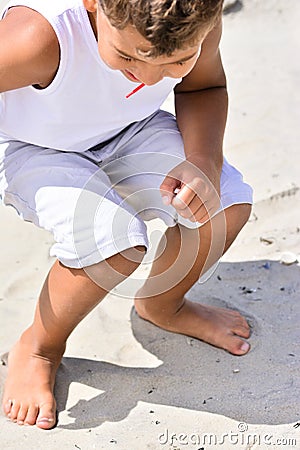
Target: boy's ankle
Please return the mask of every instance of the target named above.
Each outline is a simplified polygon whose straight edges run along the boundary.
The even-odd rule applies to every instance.
[[[36,356],[40,356],[50,360],[56,360],[62,357],[65,351],[66,346],[65,342],[60,343],[51,341],[50,339],[40,338],[35,331],[32,326],[31,326],[22,333],[19,340],[20,344],[25,346],[30,349],[32,355]]]

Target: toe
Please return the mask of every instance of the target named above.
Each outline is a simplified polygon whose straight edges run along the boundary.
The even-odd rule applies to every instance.
[[[241,356],[247,353],[250,349],[250,344],[247,342],[235,336],[231,336],[226,346],[226,350],[233,354],[234,355]]]
[[[40,411],[37,418],[36,425],[40,428],[45,429],[49,429],[54,427],[56,422],[56,412],[55,407],[50,403],[48,403],[43,405],[40,409]]]
[[[16,421],[17,419],[17,418],[20,408],[20,403],[16,401],[13,400],[12,403],[11,409],[8,415],[8,417],[11,419],[9,420]]]
[[[38,419],[36,423],[37,427],[41,428],[42,429],[52,429],[55,425],[55,418],[45,417],[44,416],[39,419]]]
[[[13,403],[14,402],[10,399],[3,401],[3,410],[5,414],[6,415],[10,414]]]
[[[244,338],[247,339],[250,337],[250,330],[249,326],[245,326],[244,324],[239,324],[232,328],[233,333],[236,334],[236,335]]]
[[[23,425],[26,417],[27,416],[28,406],[29,405],[21,405],[19,411],[18,415],[16,420],[19,425]]]
[[[250,335],[250,328],[248,323],[245,318],[238,313],[239,314],[235,316],[235,319],[231,325],[232,332],[237,335],[247,339]]]
[[[24,423],[27,425],[34,425],[36,422],[39,410],[37,405],[36,404],[32,404],[34,405],[29,406],[26,417],[25,416]]]

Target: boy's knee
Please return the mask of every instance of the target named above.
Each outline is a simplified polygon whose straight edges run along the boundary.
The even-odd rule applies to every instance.
[[[252,207],[250,204],[237,204],[228,209],[230,210],[234,220],[236,231],[239,232],[247,222],[250,216]]]
[[[252,207],[250,204],[237,204],[232,206],[225,210],[226,219],[227,237],[226,241],[230,245],[234,240],[247,222],[250,216]]]

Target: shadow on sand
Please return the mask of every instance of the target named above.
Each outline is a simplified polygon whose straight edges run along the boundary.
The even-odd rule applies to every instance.
[[[216,272],[204,285],[196,284],[189,293],[189,298],[196,301],[204,295],[206,303],[237,309],[247,317],[252,329],[250,354],[243,357],[236,357],[202,342],[188,337],[166,332],[139,318],[133,309],[131,314],[133,335],[143,347],[163,361],[162,365],[156,368],[129,368],[94,360],[65,357],[59,370],[56,387],[59,411],[65,410],[70,383],[77,382],[100,390],[104,392],[90,400],[80,400],[67,411],[69,417],[75,419],[74,423],[66,425],[58,424],[58,428],[71,429],[93,428],[106,421],[119,421],[125,418],[139,401],[154,403],[220,414],[246,423],[281,424],[296,421],[300,415],[299,344],[300,302],[300,269],[296,265],[287,267],[277,262],[255,261],[239,263],[221,263]]]

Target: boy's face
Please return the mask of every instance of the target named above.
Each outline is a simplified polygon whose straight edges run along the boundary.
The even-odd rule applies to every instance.
[[[170,57],[164,56],[154,57],[148,57],[143,54],[151,48],[151,44],[131,25],[122,30],[113,27],[103,12],[98,7],[98,12],[95,16],[98,39],[98,50],[102,59],[111,69],[120,70],[125,77],[131,81],[148,85],[154,85],[165,77],[180,78],[188,74],[192,69],[196,63],[200,52],[200,44],[182,50],[178,50]]]

